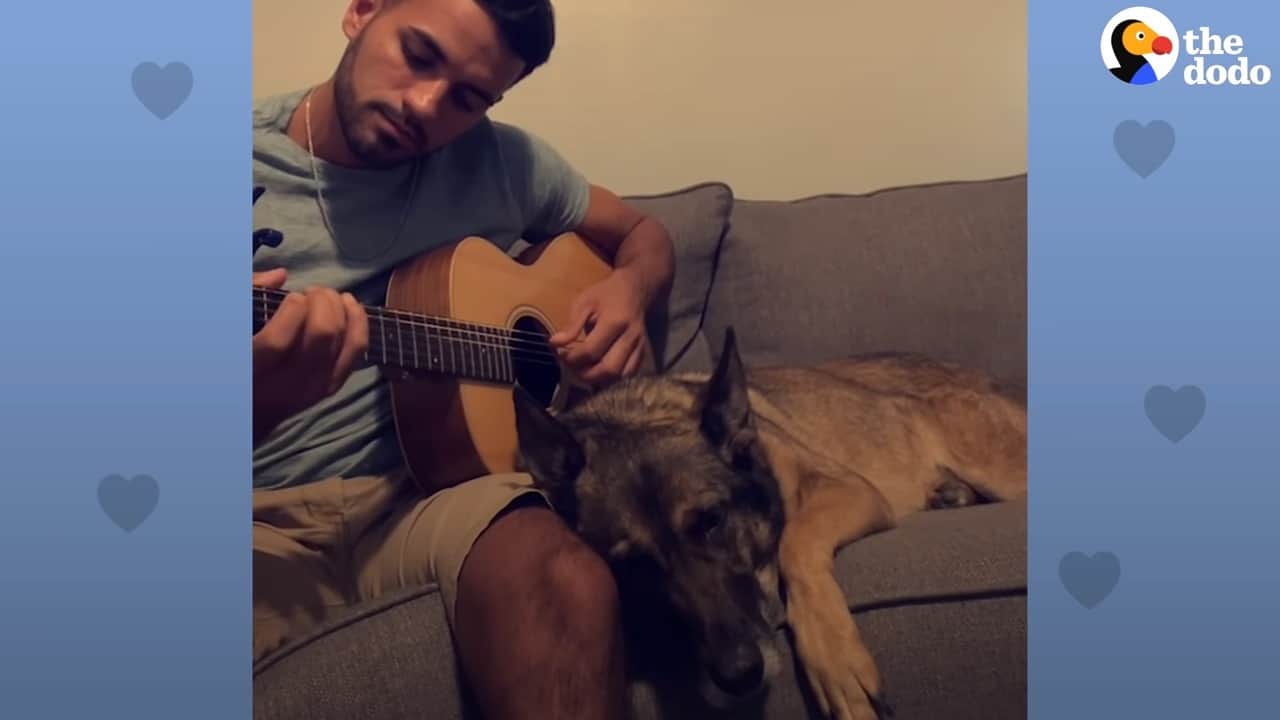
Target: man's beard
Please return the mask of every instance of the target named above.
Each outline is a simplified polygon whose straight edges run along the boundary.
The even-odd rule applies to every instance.
[[[379,134],[369,141],[355,132],[358,127],[360,109],[357,102],[353,85],[355,62],[364,39],[363,31],[345,50],[335,75],[334,92],[335,115],[341,132],[349,149],[362,164],[377,168],[388,168],[405,162],[408,158],[403,156],[404,148],[384,146],[378,139],[383,137]],[[377,109],[369,108],[366,113],[378,113]],[[387,108],[393,115],[395,110]]]

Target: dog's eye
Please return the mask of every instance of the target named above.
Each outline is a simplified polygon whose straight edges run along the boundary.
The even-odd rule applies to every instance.
[[[724,518],[724,511],[720,508],[716,507],[699,510],[695,515],[687,530],[690,535],[696,538],[705,539],[720,527]]]

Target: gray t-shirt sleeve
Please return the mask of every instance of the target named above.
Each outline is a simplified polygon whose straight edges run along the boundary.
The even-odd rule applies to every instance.
[[[509,125],[494,123],[514,200],[524,220],[526,240],[537,243],[575,229],[585,217],[589,203],[590,185],[583,175],[548,143],[535,135]]]

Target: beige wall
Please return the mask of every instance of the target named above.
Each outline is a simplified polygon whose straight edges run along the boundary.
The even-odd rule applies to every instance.
[[[660,192],[713,178],[730,182],[739,197],[784,199],[828,192],[857,192],[906,183],[990,177],[1026,172],[1026,0],[874,2],[863,0],[558,0],[559,42],[550,64],[527,79],[491,114],[495,119],[518,124],[548,139],[593,180],[622,194]],[[318,82],[330,75],[346,42],[338,24],[349,0],[254,0],[254,95],[258,97]]]

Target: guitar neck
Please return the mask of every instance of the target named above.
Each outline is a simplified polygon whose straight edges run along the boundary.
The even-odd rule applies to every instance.
[[[529,364],[554,364],[556,358],[541,336],[505,328],[371,306],[362,306],[369,318],[369,343],[365,358],[367,363],[413,371],[424,371],[495,383],[514,384],[521,366]],[[273,317],[287,295],[287,291],[253,286],[253,330],[255,334]]]

